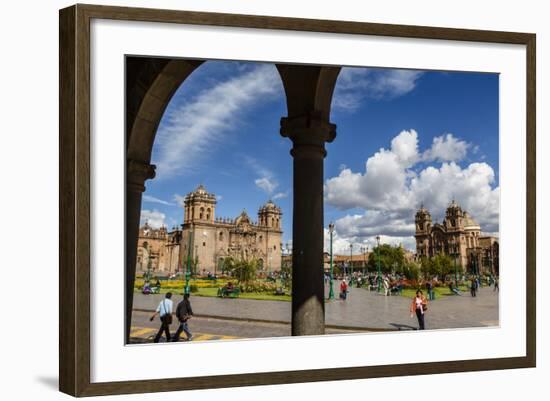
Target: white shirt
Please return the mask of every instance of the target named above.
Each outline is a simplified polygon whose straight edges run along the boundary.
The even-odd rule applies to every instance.
[[[168,299],[169,298],[164,298],[159,304],[156,310],[157,313],[158,311],[161,317],[167,314],[172,314],[173,304],[172,300]]]

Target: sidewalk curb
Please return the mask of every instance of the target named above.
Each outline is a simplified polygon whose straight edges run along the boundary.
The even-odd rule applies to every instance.
[[[278,324],[289,325],[292,323],[289,321],[273,320],[263,319],[247,318],[243,318],[231,316],[222,316],[203,314],[194,314],[193,316],[201,318],[209,318],[223,320],[237,321],[248,322],[263,323]],[[399,331],[398,329],[392,328],[372,328],[352,326],[341,326],[325,324],[325,328],[367,332],[388,332]],[[148,309],[139,309],[133,309],[133,311],[138,312],[148,312],[152,313],[156,310]]]

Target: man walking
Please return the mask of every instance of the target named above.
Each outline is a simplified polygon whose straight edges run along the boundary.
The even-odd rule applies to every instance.
[[[470,287],[471,295],[472,297],[476,297],[477,286],[477,282],[475,278],[472,278]]]
[[[173,303],[171,299],[172,294],[171,292],[167,292],[164,299],[160,302],[154,314],[151,316],[150,321],[153,321],[154,317],[158,314],[160,315],[161,325],[157,334],[154,339],[154,343],[158,343],[164,331],[166,336],[166,340],[168,343],[171,339],[169,327],[172,322],[172,315]]]
[[[189,294],[185,293],[182,301],[177,305],[176,312],[176,316],[180,324],[172,340],[175,342],[179,341],[179,338],[182,331],[184,331],[187,337],[187,341],[192,341],[193,336],[188,327],[188,320],[192,317],[193,313],[189,299]]]

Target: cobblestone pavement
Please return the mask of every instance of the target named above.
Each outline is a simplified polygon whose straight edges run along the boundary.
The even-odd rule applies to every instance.
[[[387,296],[361,288],[352,288],[346,301],[337,300],[327,301],[325,307],[326,323],[328,327],[355,328],[362,330],[408,330],[417,328],[416,318],[411,318],[409,311],[410,299],[399,296]],[[486,287],[480,289],[477,297],[473,298],[466,292],[461,296],[443,296],[430,302],[426,317],[426,329],[458,328],[492,326],[498,325],[499,316],[498,303],[499,293]],[[191,296],[191,302],[196,316],[263,322],[289,323],[291,316],[291,303],[282,301],[264,301],[244,299],[234,299]],[[146,295],[134,293],[134,309],[149,311],[154,310],[164,295]],[[181,295],[173,295],[175,303],[179,302]],[[335,283],[335,288],[338,289],[339,283]]]

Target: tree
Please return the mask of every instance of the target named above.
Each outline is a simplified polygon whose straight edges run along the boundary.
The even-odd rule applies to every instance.
[[[420,269],[424,278],[427,279],[434,276],[438,276],[443,277],[454,272],[452,258],[447,255],[442,254],[438,254],[430,258],[422,257],[420,261],[421,264]]]
[[[380,260],[380,270],[384,273],[388,273],[394,270],[401,270],[405,263],[404,251],[402,247],[398,246],[392,246],[388,244],[384,244],[379,247],[375,247],[369,257],[368,261],[369,271],[378,271],[378,257]]]
[[[426,278],[430,276],[433,269],[433,265],[431,259],[425,256],[422,256],[420,260],[420,270],[421,272],[423,277]]]
[[[281,281],[283,286],[290,289],[292,286],[292,267],[291,263],[283,263],[281,270]]]
[[[249,260],[241,259],[237,259],[230,257],[224,259],[224,270],[230,272],[237,280],[241,284],[246,284],[250,281],[256,278],[256,275],[258,267],[258,260],[256,259]]]
[[[420,267],[417,263],[413,262],[406,262],[403,266],[403,273],[408,280],[418,280],[420,276]]]
[[[441,254],[437,254],[432,259],[432,268],[429,274],[435,275],[439,275],[440,277],[444,277],[449,274],[453,273],[453,265],[451,257],[447,255]]]

